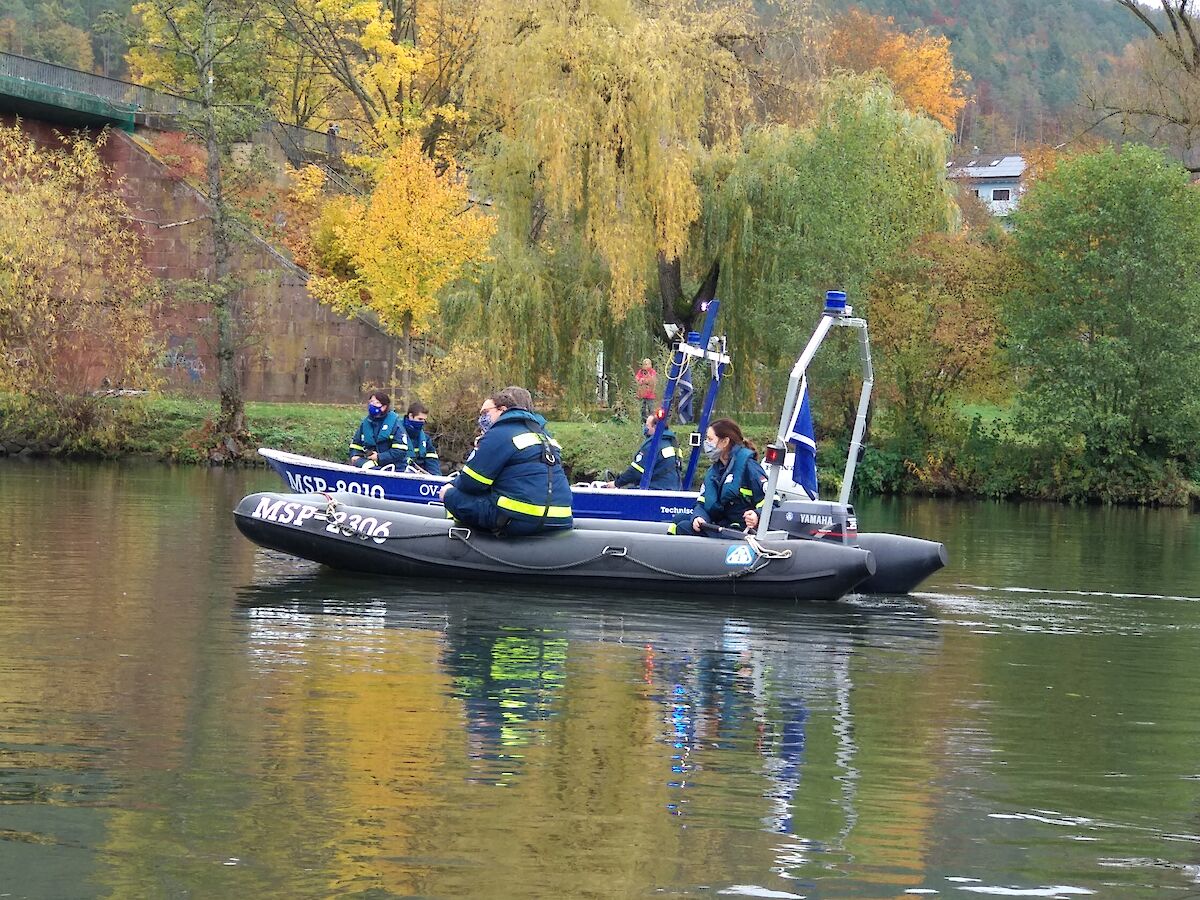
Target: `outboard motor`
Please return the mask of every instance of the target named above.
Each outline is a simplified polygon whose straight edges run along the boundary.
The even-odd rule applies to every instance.
[[[858,542],[857,521],[853,508],[833,501],[807,500],[785,500],[774,507],[771,520],[772,527],[786,531],[789,537],[820,540],[856,546]]]

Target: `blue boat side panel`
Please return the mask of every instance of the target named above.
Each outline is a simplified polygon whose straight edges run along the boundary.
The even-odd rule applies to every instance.
[[[425,503],[438,502],[437,496],[442,486],[452,480],[447,477],[365,470],[279,451],[259,451],[294,493],[348,492],[375,498]],[[615,489],[574,488],[572,502],[574,514],[581,517],[604,519],[630,519],[648,521],[670,521],[677,513],[690,511],[694,507],[696,494],[692,492],[640,491]]]

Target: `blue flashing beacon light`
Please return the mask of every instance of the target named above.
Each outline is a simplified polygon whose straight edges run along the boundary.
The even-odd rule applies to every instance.
[[[836,290],[828,290],[826,293],[825,306],[822,314],[836,316],[844,316],[846,313],[846,302],[847,296],[844,291]]]

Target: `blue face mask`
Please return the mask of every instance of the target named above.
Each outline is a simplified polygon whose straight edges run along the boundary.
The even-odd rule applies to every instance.
[[[716,444],[710,441],[706,440],[703,443],[703,450],[710,460],[715,463],[721,458],[721,453]]]
[[[488,413],[481,413],[478,418],[477,422],[481,432],[485,433],[489,430],[493,423]]]
[[[405,417],[404,423],[405,427],[409,432],[418,433],[422,431],[425,423],[421,420],[418,420]]]
[[[368,415],[372,418],[379,418],[383,413],[383,406],[375,403],[368,403],[367,408]]]
[[[653,435],[653,430],[649,428],[644,428],[644,435],[645,437],[649,437]]]

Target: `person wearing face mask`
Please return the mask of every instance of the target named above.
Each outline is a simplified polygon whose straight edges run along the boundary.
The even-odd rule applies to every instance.
[[[652,474],[648,489],[679,491],[682,485],[680,458],[676,435],[667,427],[663,432],[653,464]],[[647,464],[657,419],[655,415],[646,416],[643,432],[645,439],[628,467],[616,479],[604,485],[608,488],[639,487]]]
[[[706,522],[733,529],[752,529],[757,527],[759,518],[758,511],[764,501],[767,476],[757,460],[756,449],[744,436],[739,426],[730,419],[719,419],[708,425],[704,449],[711,462],[697,505],[691,512],[678,515],[668,529],[671,534],[704,534],[700,525]]]
[[[349,446],[349,464],[361,468],[376,468],[390,465],[401,468],[405,466],[408,449],[404,430],[397,415],[390,408],[390,396],[382,391],[373,391],[368,399],[367,415],[362,421]]]
[[[406,461],[408,466],[432,475],[441,475],[440,460],[432,439],[425,428],[428,417],[428,408],[419,401],[412,401],[403,422],[408,448]]]
[[[573,528],[570,485],[562,466],[560,445],[545,432],[545,419],[532,411],[532,398],[525,388],[510,386],[492,395],[481,406],[479,424],[482,434],[460,473],[438,494],[449,514],[459,523],[505,536],[524,536]]]

